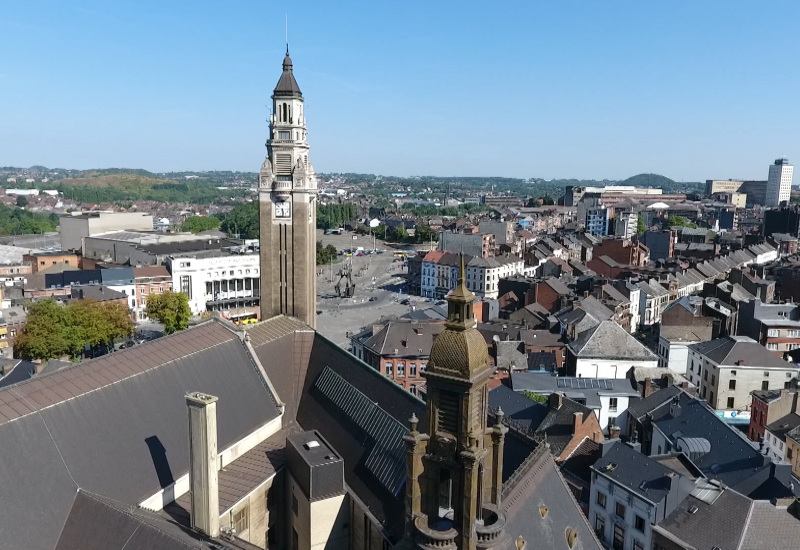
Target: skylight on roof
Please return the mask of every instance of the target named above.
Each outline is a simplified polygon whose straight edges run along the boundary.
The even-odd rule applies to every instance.
[[[313,440],[306,443],[305,444],[306,449],[312,449],[320,446],[319,442],[315,440]]]

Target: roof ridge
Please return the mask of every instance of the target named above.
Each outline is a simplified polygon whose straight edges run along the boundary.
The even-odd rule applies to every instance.
[[[744,523],[744,527],[741,532],[739,542],[737,546],[737,550],[743,550],[742,547],[746,538],[747,533],[751,525],[751,519],[755,505],[755,501],[751,499],[747,499],[749,500],[748,512],[747,517]]]
[[[111,497],[106,497],[81,488],[79,487],[77,493],[82,493],[93,500],[129,517],[133,518],[150,527],[157,530],[164,535],[172,539],[178,543],[186,547],[195,549],[201,547],[195,544],[190,545],[185,541],[178,538],[161,528],[158,523],[172,524],[171,522],[156,515],[145,514],[139,515],[133,512],[137,510],[147,510],[141,507],[120,501]]]

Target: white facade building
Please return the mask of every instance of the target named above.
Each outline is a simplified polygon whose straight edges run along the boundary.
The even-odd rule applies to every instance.
[[[687,376],[690,382],[698,387],[700,397],[708,402],[711,407],[718,411],[748,412],[751,404],[751,392],[757,390],[777,390],[788,388],[792,379],[800,375],[800,368],[777,357],[756,341],[746,336],[730,336],[689,346],[689,365]]]
[[[775,160],[774,164],[770,165],[767,183],[766,199],[765,206],[777,206],[784,202],[789,202],[790,198],[793,173],[793,167],[786,158],[780,158]]]
[[[499,281],[503,278],[524,274],[525,270],[524,260],[514,256],[485,258],[465,255],[466,284],[468,289],[479,297],[494,299],[498,298]],[[428,254],[422,262],[421,267],[420,293],[423,297],[436,298],[442,298],[457,286],[460,258],[458,254],[442,253],[436,251]]]
[[[255,253],[241,254],[229,254],[218,251],[209,251],[209,253],[183,256],[172,256],[166,261],[173,280],[173,290],[187,294],[192,315],[198,315],[207,311],[222,311],[241,310],[241,312],[251,314],[257,312],[260,296],[260,268],[259,255]]]

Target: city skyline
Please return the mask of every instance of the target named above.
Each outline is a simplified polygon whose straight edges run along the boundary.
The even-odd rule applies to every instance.
[[[789,95],[799,77],[783,67],[782,56],[798,44],[791,33],[777,34],[774,21],[792,19],[800,10],[794,5],[730,9],[729,4],[671,5],[669,9],[628,4],[610,7],[576,3],[554,6],[509,5],[496,17],[486,17],[484,4],[464,4],[457,13],[443,6],[411,4],[390,8],[350,3],[342,8],[313,3],[305,12],[288,12],[290,47],[304,95],[312,99],[308,113],[310,138],[315,144],[315,167],[321,172],[357,172],[389,175],[486,176],[598,179],[622,179],[641,172],[658,173],[679,181],[732,178],[766,179],[769,164],[782,155],[794,161],[800,111]],[[187,5],[82,3],[79,7],[33,2],[6,8],[7,40],[17,45],[16,54],[1,72],[0,103],[13,106],[0,133],[1,165],[40,165],[82,169],[109,167],[144,168],[155,172],[193,170],[258,170],[266,136],[269,97],[284,53],[284,13],[250,1],[220,11],[209,2]]]

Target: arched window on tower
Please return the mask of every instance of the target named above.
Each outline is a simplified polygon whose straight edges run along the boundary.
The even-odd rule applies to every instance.
[[[288,108],[286,103],[282,103],[282,112],[283,116],[282,117],[282,121],[285,122],[288,120]]]
[[[292,123],[293,123],[293,116],[291,103],[288,107],[289,122]]]

